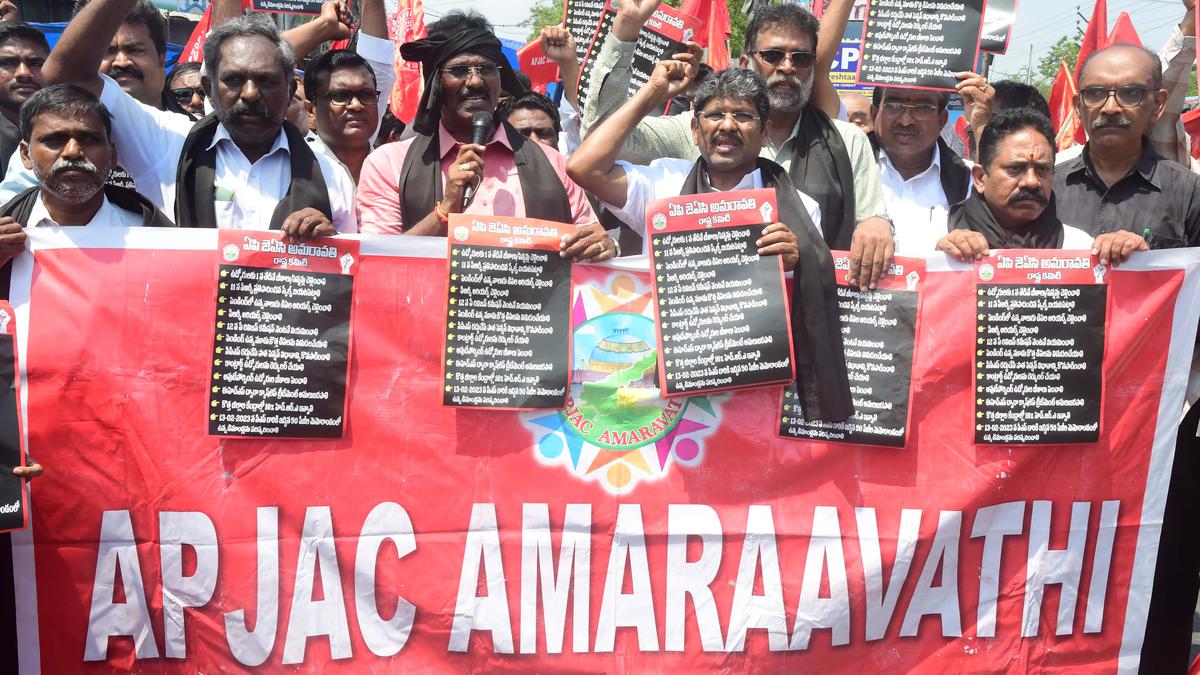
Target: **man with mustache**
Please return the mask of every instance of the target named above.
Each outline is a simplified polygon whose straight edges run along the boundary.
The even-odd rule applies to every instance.
[[[19,107],[43,86],[42,66],[49,55],[49,46],[42,32],[27,24],[15,22],[0,23],[0,172],[6,171],[11,157],[17,148],[20,138],[17,126]]]
[[[263,230],[280,229],[285,235],[302,238],[358,230],[352,205],[353,185],[344,168],[312,151],[299,132],[283,119],[293,90],[294,53],[267,15],[251,14],[222,23],[208,34],[204,48],[205,73],[202,81],[215,111],[193,126],[189,119],[157,110],[132,98],[108,77],[95,72],[105,48],[102,40],[116,31],[134,0],[92,0],[68,25],[45,67],[48,81],[76,83],[97,94],[113,114],[113,137],[121,152],[121,163],[137,183],[137,190],[173,217],[180,227],[220,227]]]
[[[0,294],[7,298],[12,258],[25,249],[27,237],[24,228],[47,226],[92,226],[99,227],[174,226],[170,219],[145,198],[131,191],[106,184],[107,175],[115,164],[115,149],[111,140],[111,120],[107,110],[94,95],[75,85],[55,84],[34,93],[21,109],[19,125],[21,139],[20,152],[24,164],[37,176],[39,184],[26,190],[0,208]]]
[[[946,232],[946,219],[950,206],[969,196],[972,171],[939,135],[948,118],[948,96],[945,92],[895,87],[876,87],[872,96],[871,112],[874,119],[874,131],[868,134],[875,156],[890,215],[896,225],[895,244],[898,255],[923,256],[933,251],[938,241]]]
[[[1047,118],[1032,109],[1017,108],[997,113],[983,130],[979,143],[979,162],[971,167],[973,190],[968,198],[952,207],[949,216],[950,232],[938,241],[936,248],[967,263],[982,258],[995,249],[1011,248],[1091,250],[1103,263],[1116,265],[1127,260],[1134,251],[1149,250],[1141,236],[1129,232],[1109,233],[1096,238],[1059,220],[1052,191],[1055,149],[1053,128]]]
[[[497,115],[485,132],[485,144],[474,144],[472,124],[476,113],[495,114],[501,89],[515,96],[525,92],[503,54],[490,24],[481,15],[455,11],[428,25],[428,37],[401,45],[401,54],[408,61],[421,61],[425,85],[412,126],[417,133],[414,138],[380,147],[366,159],[356,199],[364,232],[445,236],[450,213],[468,213],[536,218],[580,225],[581,236],[561,251],[564,256],[577,259],[613,257],[616,246],[595,219],[584,192],[567,177],[564,158],[554,149],[529,140]]]
[[[864,289],[874,286],[893,254],[892,230],[871,149],[864,134],[854,124],[831,118],[812,100],[819,76],[821,87],[831,92],[826,61],[817,62],[818,20],[795,3],[770,4],[757,11],[746,28],[741,67],[752,69],[768,81],[771,125],[761,154],[785,167],[792,181],[818,202],[822,216],[818,225],[829,247],[851,250],[851,277]],[[627,100],[628,75],[637,36],[658,5],[658,0],[621,0],[611,31],[592,65],[585,106],[583,127],[586,134]],[[691,138],[691,111],[667,117],[646,116],[638,125],[621,151],[620,159],[644,164],[661,157],[696,159],[697,149]],[[838,8],[831,6],[826,12],[849,15],[850,5],[843,0]],[[677,59],[695,58],[687,55],[675,55]]]
[[[1054,188],[1062,217],[1094,235],[1123,230],[1145,235],[1152,249],[1200,245],[1200,178],[1179,164],[1164,158],[1151,146],[1146,133],[1162,114],[1167,99],[1159,57],[1139,47],[1121,44],[1091,53],[1081,69],[1074,105],[1087,130],[1089,138],[1080,156],[1056,167]]]
[[[645,166],[617,160],[618,152],[641,119],[657,106],[686,90],[694,75],[695,65],[689,60],[660,61],[646,85],[587,136],[568,162],[568,172],[577,182],[611,208],[616,216],[644,234],[646,203],[671,196],[761,188],[774,188],[780,221],[766,226],[757,242],[759,255],[781,255],[786,269],[795,270],[792,311],[797,379],[808,419],[843,420],[852,413],[837,311],[832,256],[814,221],[819,209],[815,201],[799,190],[782,166],[759,155],[771,128],[769,96],[765,80],[751,69],[733,68],[708,76],[696,86],[690,125],[699,160],[660,158]]]

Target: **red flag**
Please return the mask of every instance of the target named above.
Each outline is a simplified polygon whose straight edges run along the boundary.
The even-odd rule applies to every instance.
[[[1074,73],[1074,81],[1077,87],[1081,67],[1092,52],[1107,46],[1109,38],[1107,27],[1107,9],[1106,0],[1096,0],[1091,18],[1081,44]],[[1086,143],[1086,135],[1083,124],[1079,124],[1076,130],[1075,141],[1081,144]]]
[[[1130,17],[1127,12],[1121,12],[1109,37],[1108,44],[1109,46],[1121,44],[1125,44],[1142,47],[1143,45]]]
[[[421,93],[422,81],[419,63],[405,61],[401,56],[399,50],[401,45],[407,42],[425,37],[426,33],[422,0],[398,0],[395,12],[389,15],[387,20],[389,37],[392,41],[394,53],[393,61],[396,75],[396,82],[389,98],[393,114],[407,124],[413,120]]]
[[[541,93],[545,93],[548,84],[557,81],[560,76],[558,66],[546,56],[542,48],[540,39],[535,39],[517,51],[520,70],[530,77],[533,89]]]
[[[728,11],[727,0],[684,0],[679,9],[681,13],[693,16],[701,20],[705,28],[697,34],[695,40],[700,46],[707,49],[707,62],[713,69],[718,71],[726,69],[730,62],[727,40],[731,33],[730,19]]]
[[[1184,128],[1190,139],[1190,144],[1189,151],[1192,158],[1200,160],[1200,108],[1182,114],[1181,118]]]
[[[968,124],[965,115],[958,117],[954,125],[954,130],[956,135],[962,142],[964,146],[964,156],[969,159],[973,153],[968,132]]]
[[[178,58],[176,63],[183,63],[194,62],[199,63],[203,61],[203,49],[206,37],[211,28],[213,3],[211,1],[206,8]],[[250,6],[251,0],[242,0],[242,11]]]
[[[1049,102],[1052,122],[1056,131],[1056,144],[1059,151],[1064,150],[1075,142],[1076,135],[1081,132],[1079,120],[1073,105],[1073,100],[1076,93],[1076,88],[1074,80],[1065,61],[1061,61],[1059,72],[1052,87]]]

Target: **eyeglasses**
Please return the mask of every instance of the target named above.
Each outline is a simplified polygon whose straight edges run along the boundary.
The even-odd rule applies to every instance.
[[[939,106],[928,104],[907,104],[899,102],[889,102],[882,103],[883,110],[886,114],[896,117],[900,117],[907,108],[913,119],[925,121],[933,119],[939,111]]]
[[[344,107],[349,105],[353,99],[357,99],[361,105],[366,106],[374,105],[378,103],[380,92],[376,90],[348,91],[346,90],[336,90],[334,91],[326,92],[313,97],[319,99],[328,99],[331,105],[339,107]]]
[[[778,67],[785,59],[789,59],[794,68],[809,68],[815,63],[815,54],[811,52],[797,51],[793,51],[789,52],[781,49],[767,49],[753,52],[750,54],[756,54],[765,63],[773,67]]]
[[[699,114],[700,118],[711,124],[720,124],[727,118],[732,118],[735,123],[740,126],[747,125],[761,120],[760,116],[744,112],[707,111]]]
[[[1122,86],[1117,88],[1089,87],[1080,90],[1079,94],[1084,105],[1090,108],[1099,108],[1105,105],[1110,97],[1114,95],[1118,106],[1125,108],[1135,108],[1142,104],[1148,91],[1146,87],[1134,86]]]
[[[189,104],[195,95],[199,95],[202,101],[206,96],[205,90],[200,87],[182,87],[180,88],[172,88],[170,91],[172,98],[181,105]]]
[[[473,74],[485,79],[494,79],[499,77],[499,68],[494,64],[488,63],[479,65],[460,65],[442,68],[442,72],[448,75],[455,80],[466,80]]]

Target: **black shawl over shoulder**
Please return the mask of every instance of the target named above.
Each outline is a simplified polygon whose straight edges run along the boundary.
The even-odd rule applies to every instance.
[[[818,202],[821,210],[822,230],[826,244],[832,249],[848,250],[856,223],[855,219],[856,207],[852,170],[847,149],[835,125],[828,115],[815,106],[809,105],[804,108],[799,121],[799,131],[794,141],[789,174],[792,183]]]
[[[501,132],[506,133],[513,150],[525,208],[525,217],[565,223],[574,222],[573,214],[564,184],[541,148],[518,132],[506,122],[502,122]],[[435,203],[440,202],[444,194],[440,163],[441,151],[436,129],[434,134],[421,134],[415,138],[404,159],[398,185],[401,202],[401,215],[405,229],[412,227],[434,210]]]
[[[176,178],[175,222],[181,227],[217,228],[215,205],[216,148],[209,149],[219,123],[215,114],[210,114],[196,124],[186,138],[181,155]],[[332,221],[332,214],[326,181],[315,155],[297,129],[285,120],[283,127],[288,143],[291,181],[287,191],[274,210],[269,229],[278,230],[286,218],[302,208],[315,208]]]
[[[1065,234],[1062,222],[1057,218],[1055,201],[1052,194],[1049,204],[1038,218],[1020,231],[1010,234],[1001,227],[980,193],[974,190],[968,198],[950,208],[948,220],[948,232],[957,229],[966,229],[978,232],[984,235],[990,248],[1062,249]]]
[[[952,205],[963,199],[971,185],[971,170],[962,159],[940,136],[936,141],[940,156],[940,167],[939,174],[940,182],[948,204]],[[880,148],[877,136],[875,132],[867,134],[874,156],[878,160]]]

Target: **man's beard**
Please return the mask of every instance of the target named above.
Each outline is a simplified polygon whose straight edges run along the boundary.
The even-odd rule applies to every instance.
[[[800,111],[807,103],[811,95],[814,81],[814,73],[811,69],[805,80],[801,80],[793,74],[785,74],[777,72],[768,79],[768,96],[772,112],[793,113]],[[773,85],[783,82],[789,83],[794,87],[789,91],[783,91],[776,89]]]
[[[73,205],[81,204],[92,198],[103,189],[105,180],[108,176],[101,177],[99,169],[88,160],[64,160],[60,158],[55,161],[48,172],[35,164],[33,170],[35,176],[43,187],[61,201]],[[76,184],[65,184],[57,179],[57,174],[70,169],[77,169],[91,173],[97,179],[92,183],[84,185]]]

